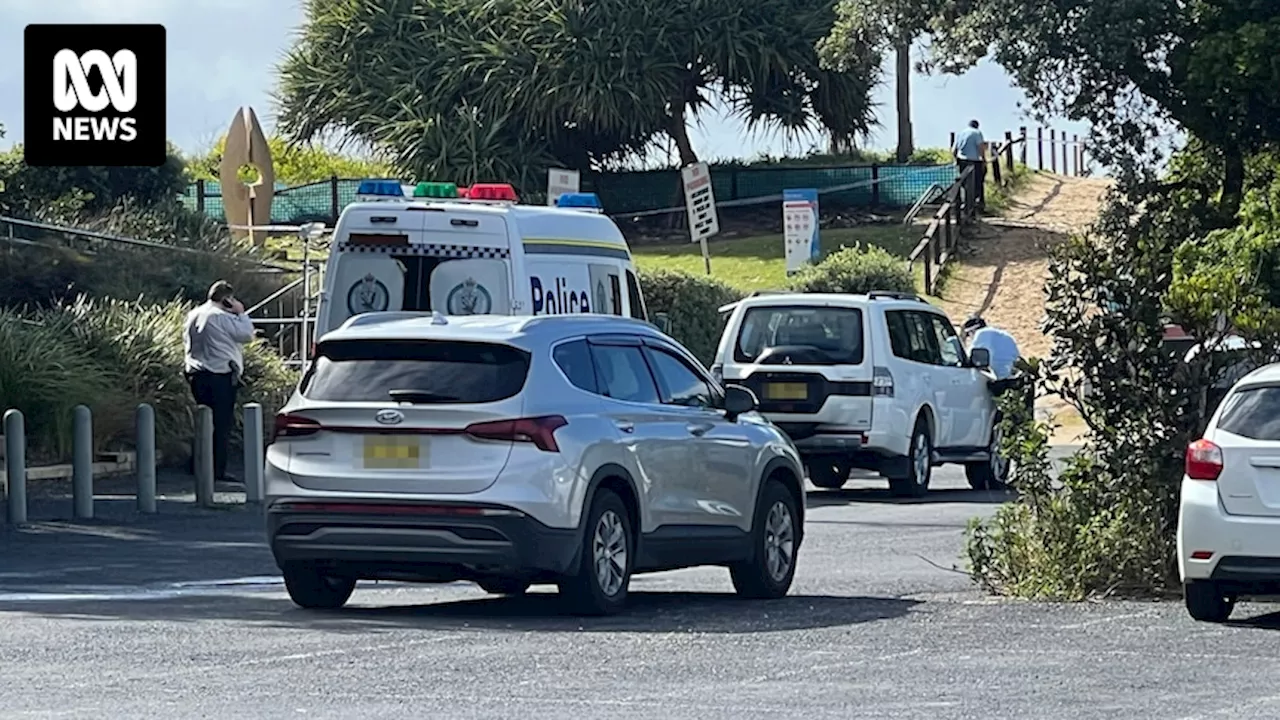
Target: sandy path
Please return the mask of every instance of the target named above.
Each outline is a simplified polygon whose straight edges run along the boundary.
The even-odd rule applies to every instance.
[[[956,323],[978,311],[988,322],[1013,334],[1025,356],[1046,357],[1052,341],[1040,329],[1043,313],[1048,249],[1074,233],[1083,230],[1095,219],[1111,181],[1105,178],[1077,178],[1037,172],[1028,179],[1001,217],[982,222],[968,242],[972,252],[950,271],[939,302]],[[1079,441],[1083,428],[1076,413],[1058,398],[1042,398],[1038,405],[1042,417],[1053,417],[1062,425],[1053,441],[1073,444]]]

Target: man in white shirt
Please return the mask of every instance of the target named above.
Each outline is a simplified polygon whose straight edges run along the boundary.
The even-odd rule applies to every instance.
[[[213,451],[215,480],[232,480],[226,473],[229,438],[235,423],[235,404],[244,364],[242,347],[254,339],[254,327],[242,303],[234,297],[232,285],[224,281],[219,281],[210,286],[207,302],[193,309],[187,316],[184,328],[185,370],[196,404],[211,407],[213,418]]]
[[[956,159],[959,172],[963,173],[966,168],[972,167],[972,173],[966,187],[978,211],[985,207],[985,168],[986,142],[979,128],[979,122],[975,119],[970,121],[969,126],[956,134],[953,152]]]
[[[1020,351],[1014,338],[1007,332],[987,325],[986,320],[975,314],[964,323],[963,332],[968,341],[970,354],[976,348],[985,348],[989,351],[991,370],[999,380],[1005,380],[1012,376],[1015,364],[1020,357]]]

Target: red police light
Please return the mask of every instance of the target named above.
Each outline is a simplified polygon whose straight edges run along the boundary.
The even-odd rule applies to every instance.
[[[461,199],[466,199],[470,197],[469,194],[471,188],[463,186],[457,186],[457,197]]]
[[[487,183],[475,183],[468,189],[467,198],[474,200],[489,200],[518,202],[518,197],[513,186],[509,184]]]

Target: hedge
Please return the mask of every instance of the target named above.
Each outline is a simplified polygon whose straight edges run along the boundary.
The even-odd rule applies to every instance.
[[[657,313],[667,313],[670,320],[669,334],[680,342],[705,364],[710,364],[714,357],[724,324],[717,308],[744,298],[745,293],[723,282],[709,277],[671,270],[641,270],[639,276],[647,310],[651,318]]]
[[[910,293],[916,290],[913,278],[902,258],[896,256],[877,246],[864,246],[859,244],[842,248],[830,254],[817,265],[806,268],[792,277],[789,284],[791,289],[800,292],[842,293],[861,294],[873,291],[885,291]]]
[[[85,403],[93,412],[95,443],[100,450],[128,448],[133,445],[135,407],[144,401],[154,406],[157,448],[167,461],[183,461],[188,457],[193,428],[193,402],[183,374],[182,326],[190,305],[183,302],[156,304],[108,299],[91,301],[82,297],[50,308],[21,313],[13,310],[0,310],[0,403],[5,408],[17,408],[25,414],[29,456],[33,462],[60,462],[70,458],[73,407]],[[274,414],[297,380],[270,348],[258,341],[246,348],[245,388],[240,391],[240,400],[261,402],[268,417]]]

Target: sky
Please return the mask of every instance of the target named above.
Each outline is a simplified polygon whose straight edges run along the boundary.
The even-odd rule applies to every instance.
[[[168,30],[168,126],[170,139],[186,152],[200,152],[224,132],[239,106],[252,105],[270,132],[274,111],[270,96],[275,80],[275,69],[304,19],[301,0],[0,0],[0,122],[8,132],[0,148],[22,140],[22,31],[28,23],[162,23]],[[917,147],[947,146],[949,133],[963,127],[971,117],[979,119],[989,140],[1026,124],[1034,137],[1035,125],[1018,106],[1026,100],[1000,66],[985,61],[962,76],[913,76],[912,95],[915,137]],[[750,131],[724,112],[705,113],[690,131],[695,149],[703,159],[753,158],[762,155],[803,155],[822,143],[816,139],[788,139],[776,133]],[[867,147],[885,149],[896,146],[892,83],[885,83],[876,94],[882,128],[865,143]],[[1060,121],[1051,124],[1056,130],[1083,136],[1089,129],[1083,124]]]

